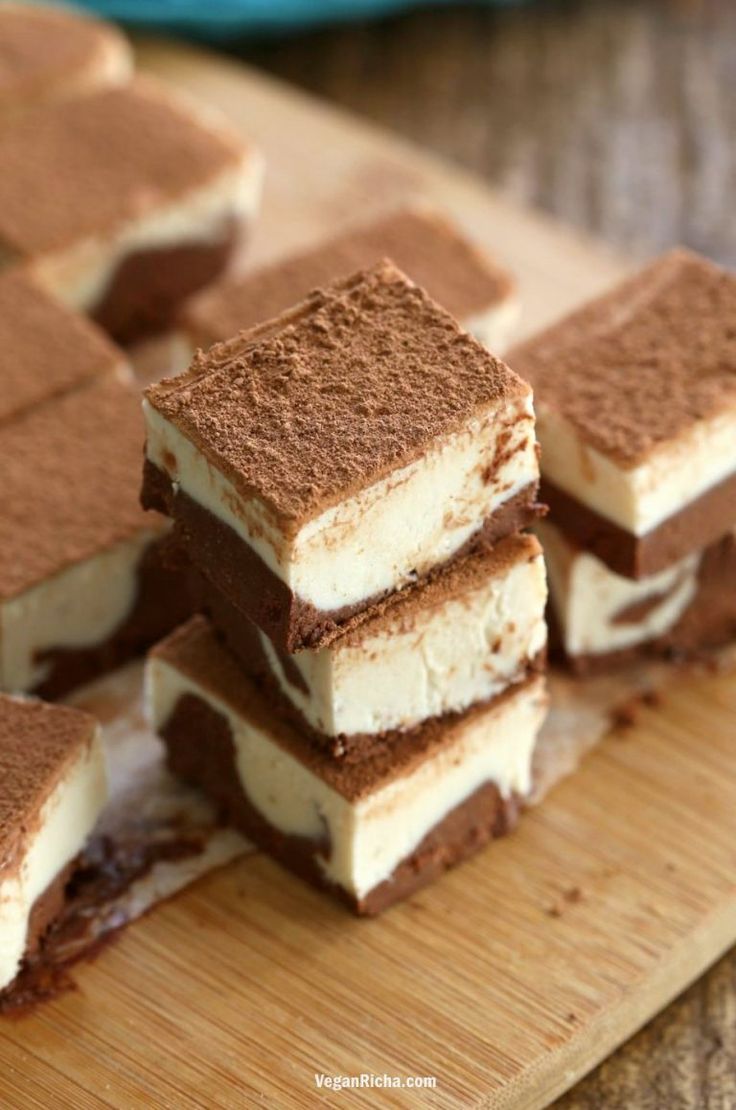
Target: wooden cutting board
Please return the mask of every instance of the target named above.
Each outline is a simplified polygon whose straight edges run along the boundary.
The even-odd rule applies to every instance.
[[[18,1023],[4,1023],[0,1043],[0,1107],[267,1107],[350,1106],[532,1107],[545,1105],[616,1047],[736,941],[736,680],[712,674],[677,684],[659,707],[642,710],[635,728],[608,740],[524,822],[518,832],[376,922],[356,920],[258,855],[211,876],[133,926],[93,964],[77,969],[78,989]],[[252,72],[207,55],[161,44],[143,44],[140,64],[220,106],[264,148],[269,161],[267,198],[254,256],[273,256],[413,191],[435,197],[520,275],[527,331],[615,280],[625,267],[603,249],[536,215],[516,209],[481,183],[387,136]],[[315,1075],[436,1076],[434,1091],[364,1089],[337,1093],[315,1087]]]

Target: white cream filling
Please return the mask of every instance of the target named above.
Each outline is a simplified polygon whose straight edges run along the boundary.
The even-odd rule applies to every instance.
[[[549,523],[536,526],[544,548],[551,598],[561,629],[565,651],[570,656],[606,653],[645,643],[662,635],[675,625],[695,596],[698,586],[699,553],[691,555],[658,573],[643,579],[633,580],[617,575],[595,556],[572,547],[558,529]],[[659,596],[663,599],[639,620],[629,624],[615,621],[616,616],[629,607]]]
[[[77,564],[72,565],[21,594],[0,604],[0,690],[15,693],[32,691],[50,674],[53,663],[37,660],[38,655],[53,649],[79,649],[99,645],[111,636],[131,612],[138,593],[138,566],[145,549],[162,534],[159,530],[146,529],[132,538]]]
[[[99,728],[92,744],[84,749],[46,801],[42,809],[38,830],[29,838],[18,872],[6,878],[0,869],[0,990],[12,982],[18,971],[26,948],[29,919],[34,904],[61,871],[82,849],[103,807],[107,794],[103,748]]]
[[[585,444],[570,423],[538,401],[537,434],[542,450],[542,469],[545,478],[582,503],[636,536],[644,535],[736,471],[736,407],[699,422],[675,440],[655,448],[643,463],[631,468],[623,468],[595,449]]]
[[[405,775],[378,787],[373,793],[352,803],[218,697],[155,656],[147,666],[147,694],[149,711],[155,729],[163,728],[181,695],[194,694],[227,719],[232,734],[240,782],[251,804],[271,826],[285,834],[321,841],[327,831],[331,845],[329,859],[317,857],[326,877],[360,899],[389,877],[435,825],[485,783],[495,783],[503,796],[528,794],[531,784],[531,762],[535,739],[546,712],[547,701],[542,678],[520,688],[501,703],[456,724],[445,746]]]
[[[369,624],[359,631],[360,643],[346,637],[321,650],[306,650],[291,656],[291,663],[300,673],[309,691],[303,691],[289,681],[268,637],[259,633],[270,667],[281,689],[314,729],[331,736],[410,728],[431,717],[464,710],[472,704],[498,696],[510,683],[523,678],[528,664],[546,644],[545,604],[546,582],[542,556],[524,560],[462,595],[413,615],[408,626],[399,606],[393,623],[372,635]]]
[[[144,400],[147,435],[146,456],[172,479],[174,485],[230,527],[298,597],[323,611],[335,610],[402,587],[449,559],[470,539],[485,519],[538,477],[532,396],[528,395],[471,421],[462,431],[445,437],[417,460],[305,523],[293,539],[286,539],[261,502],[241,496],[230,481],[171,423]],[[483,475],[495,458],[499,437],[508,436],[503,460],[491,474]]]
[[[30,269],[46,290],[72,308],[85,312],[93,310],[103,299],[119,267],[126,257],[137,252],[193,244],[207,245],[219,242],[232,220],[247,222],[256,216],[260,201],[263,176],[263,160],[257,152],[249,149],[235,168],[230,168],[212,181],[180,198],[161,205],[142,218],[111,229],[109,234],[80,241],[65,249],[35,257],[30,264]]]

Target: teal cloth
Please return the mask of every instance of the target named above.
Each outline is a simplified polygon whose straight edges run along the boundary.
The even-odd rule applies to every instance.
[[[427,0],[74,0],[76,5],[89,8],[102,16],[137,27],[161,30],[219,41],[247,33],[274,33],[349,20],[363,19],[426,5]],[[484,0],[487,5],[510,4],[516,0]]]

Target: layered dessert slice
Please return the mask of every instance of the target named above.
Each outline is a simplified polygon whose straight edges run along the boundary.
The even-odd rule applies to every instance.
[[[396,733],[419,729],[431,718],[444,718],[498,697],[508,686],[522,682],[544,665],[546,583],[541,547],[532,535],[509,536],[494,546],[454,562],[448,570],[418,589],[405,590],[374,609],[325,646],[290,655],[278,650],[267,636],[233,607],[207,580],[200,576],[198,593],[217,631],[222,635],[246,674],[263,688],[268,699],[336,758],[359,759],[379,746],[396,742]]]
[[[531,788],[531,763],[535,739],[547,708],[543,678],[536,676],[464,715],[432,722],[418,732],[404,735],[397,743],[354,764],[335,760],[315,747],[277,715],[248,680],[201,616],[176,631],[152,652],[147,671],[147,697],[154,725],[165,743],[170,770],[208,794],[222,816],[296,874],[337,894],[359,913],[375,915],[513,827],[519,808]]]
[[[0,8],[0,118],[5,123],[17,113],[45,102],[79,95],[104,86],[121,84],[129,79],[133,66],[131,49],[125,37],[112,26],[89,18],[81,18],[70,10],[25,3],[3,3]]]
[[[542,457],[542,495],[550,507],[550,519],[539,527],[548,564],[552,613],[562,647],[578,670],[598,669],[638,654],[688,655],[731,639],[736,633],[736,564],[733,531],[736,515],[736,277],[700,257],[678,249],[666,255],[611,292],[511,352],[512,365],[534,385]]]
[[[69,391],[95,377],[111,375],[130,380],[131,375],[122,354],[93,323],[51,298],[22,268],[9,268],[0,275],[0,425],[39,403]]]
[[[645,578],[632,579],[616,574],[605,563],[566,537],[565,533],[547,521],[536,526],[544,547],[550,590],[550,619],[554,652],[561,650],[574,672],[591,675],[644,656],[662,656],[674,659],[689,658],[736,638],[736,528],[700,552],[694,552],[665,569]]]
[[[656,574],[722,537],[736,516],[736,277],[697,255],[678,249],[667,254],[623,284],[509,353],[509,364],[534,387],[538,433],[543,455],[543,499],[550,507],[550,519],[582,548],[598,557],[617,574],[636,579]]]
[[[148,388],[144,405],[147,433],[143,504],[171,514],[186,552],[240,612],[252,619],[284,651],[318,645],[355,615],[407,585],[424,580],[456,558],[522,528],[537,516],[538,465],[531,389],[484,348],[390,263],[383,263],[312,295],[296,308],[196,357],[188,372]]]
[[[495,353],[501,352],[520,313],[515,282],[508,271],[481,253],[451,220],[425,205],[416,204],[383,215],[302,252],[261,267],[241,277],[226,278],[187,302],[177,323],[184,350],[191,357],[198,346],[205,349],[281,313],[318,288],[388,257],[458,320],[462,326]]]
[[[110,376],[94,378],[76,389],[29,410],[0,427],[0,468],[2,491],[0,498],[0,690],[56,696],[141,652],[188,614],[182,581],[165,569],[164,551],[169,524],[163,517],[140,510],[137,493],[143,430],[138,392]]]
[[[107,798],[104,757],[99,727],[93,718],[79,710],[0,695],[0,992],[11,986],[26,959],[32,959],[64,904],[64,887]]]
[[[182,299],[215,278],[233,262],[259,202],[262,168],[260,155],[216,118],[149,79],[137,78],[127,86],[108,89],[29,112],[0,132],[0,250],[7,258],[24,260],[41,284],[66,304],[91,315],[120,341],[128,342],[166,326]],[[38,189],[38,181],[53,182],[53,188]]]

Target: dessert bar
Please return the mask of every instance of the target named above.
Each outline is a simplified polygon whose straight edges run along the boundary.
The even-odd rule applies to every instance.
[[[390,263],[385,262],[315,293],[294,309],[196,357],[188,372],[148,388],[144,405],[147,433],[143,504],[171,514],[187,554],[229,600],[287,652],[320,644],[351,618],[395,591],[427,578],[457,558],[525,526],[537,516],[538,463],[531,389]]]
[[[464,328],[497,354],[503,349],[519,312],[515,281],[507,271],[481,253],[451,220],[425,205],[417,204],[384,214],[367,223],[347,229],[337,237],[239,277],[226,278],[186,302],[178,321],[178,329],[191,357],[197,347],[205,348],[276,316],[304,298],[312,290],[388,257],[458,320]]]
[[[7,2],[0,5],[0,118],[4,124],[19,112],[46,102],[80,95],[100,87],[121,84],[129,79],[133,67],[132,52],[126,38],[111,25],[88,18],[81,18],[71,11],[56,7]]]
[[[295,725],[336,756],[357,760],[378,745],[393,741],[395,731],[420,727],[426,720],[464,711],[474,704],[491,701],[511,685],[522,681],[544,664],[546,629],[544,618],[546,583],[541,547],[533,535],[513,535],[454,564],[422,588],[405,590],[352,623],[348,630],[325,646],[288,655],[276,648],[268,637],[238,611],[201,575],[197,591],[210,617],[247,675],[262,686],[271,703],[293,718]]]
[[[0,250],[7,258],[25,261],[44,288],[72,307],[90,314],[118,340],[127,342],[166,327],[182,299],[218,276],[235,259],[259,200],[262,167],[260,155],[215,117],[150,79],[136,78],[127,86],[107,89],[28,112],[0,132]]]
[[[3,477],[0,504],[0,689],[56,696],[139,653],[188,615],[188,604],[180,577],[167,571],[163,559],[168,521],[140,509],[137,492],[143,430],[138,393],[111,376],[102,376],[32,409],[0,426],[0,473]]]
[[[75,709],[0,695],[0,992],[13,983],[25,959],[34,957],[63,905],[65,886],[76,858],[84,846],[106,800],[105,762],[99,727],[91,716]]]
[[[0,424],[41,402],[65,393],[97,376],[113,375],[122,380],[130,380],[130,372],[122,354],[93,323],[62,305],[49,295],[21,268],[11,268],[0,273]]]
[[[553,524],[545,522],[536,526],[543,544],[550,589],[550,613],[555,650],[561,649],[572,668],[580,674],[595,673],[642,656],[692,657],[709,648],[716,647],[736,638],[736,528],[701,552],[695,552],[656,574],[636,580],[618,575],[594,555],[573,543]]]
[[[361,914],[375,914],[414,891],[513,826],[518,810],[531,787],[531,763],[536,735],[547,707],[543,678],[534,677],[464,715],[434,722],[357,764],[343,763],[320,751],[279,717],[249,682],[203,618],[198,616],[154,649],[147,668],[147,695],[152,719],[166,746],[169,767],[175,774],[203,789],[225,818],[290,869],[314,884],[330,889]]]
[[[550,519],[581,547],[597,556],[615,573],[632,578],[649,577],[721,538],[736,514],[736,276],[683,249],[668,253],[623,284],[508,354],[510,365],[534,387],[538,430],[543,456],[542,499],[550,506]]]

